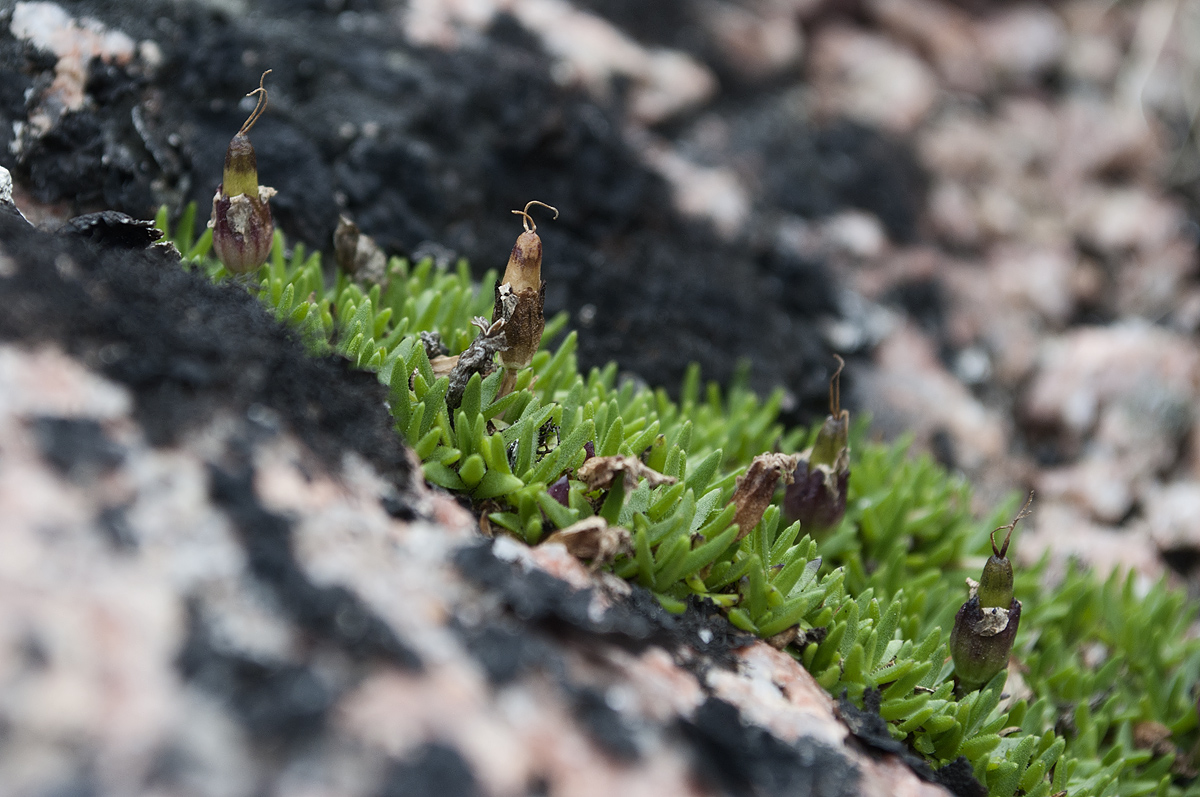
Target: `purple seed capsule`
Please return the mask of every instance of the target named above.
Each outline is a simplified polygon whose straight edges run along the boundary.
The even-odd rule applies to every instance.
[[[261,82],[271,70],[267,70],[260,80],[260,87],[247,96],[258,95],[258,103],[227,148],[222,181],[214,195],[212,214],[208,225],[213,231],[213,252],[230,272],[242,274],[255,270],[265,262],[272,248],[274,227],[268,200],[276,193],[274,189],[258,184],[255,150],[246,135],[266,109],[267,93]]]
[[[838,525],[845,515],[849,475],[849,413],[840,407],[840,375],[845,363],[838,357],[839,366],[830,383],[830,414],[819,429],[813,446],[799,455],[800,460],[793,477],[793,481],[786,489],[782,509],[788,523],[800,520],[802,532],[817,535]]]
[[[971,590],[968,601],[962,605],[956,616],[949,643],[956,676],[962,689],[969,691],[980,688],[1007,666],[1020,621],[1021,604],[1014,596],[1013,568],[1007,554],[1013,531],[1017,523],[1026,516],[1033,497],[1032,492],[1025,505],[1012,522],[993,531],[991,536],[992,554],[985,564],[979,583],[968,580]],[[995,532],[1007,528],[1007,535],[1001,547],[996,545]]]

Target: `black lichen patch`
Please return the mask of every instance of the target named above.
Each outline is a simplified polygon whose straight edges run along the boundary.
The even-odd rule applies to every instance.
[[[156,228],[153,221],[134,219],[126,214],[113,211],[102,211],[72,218],[56,231],[59,235],[69,235],[85,239],[102,246],[137,249],[144,249],[160,239],[163,232]]]
[[[34,84],[33,75],[47,73],[53,70],[57,59],[50,53],[40,51],[30,45],[14,38],[7,24],[0,26],[0,74],[4,75],[0,83],[0,165],[12,168],[11,147],[14,135],[12,122],[26,117],[26,99]]]
[[[697,670],[709,665],[734,666],[733,651],[748,644],[751,638],[734,631],[710,606],[693,602],[683,616],[677,617],[665,611],[651,593],[635,585],[629,598],[613,601],[601,617],[593,618],[589,611],[593,596],[591,590],[579,590],[541,570],[534,569],[527,572],[518,565],[498,558],[493,554],[490,541],[458,549],[453,556],[454,564],[467,579],[497,594],[516,618],[528,625],[559,633],[583,633],[587,638],[602,639],[639,652],[652,644],[674,651],[686,646],[702,654],[701,660],[687,662],[690,668]]]
[[[812,797],[851,797],[858,794],[859,771],[842,754],[820,742],[805,736],[790,746],[760,727],[743,724],[736,707],[716,698],[710,698],[697,709],[692,720],[681,720],[679,724],[682,735],[690,747],[697,776],[703,783],[738,797],[744,795],[757,797],[805,795]]]
[[[526,627],[511,618],[490,618],[486,624],[469,627],[455,621],[453,626],[470,654],[483,668],[493,686],[502,687],[514,682],[525,673],[535,671],[544,673],[550,682],[556,684],[563,698],[582,727],[599,747],[619,761],[636,761],[641,754],[634,731],[618,711],[608,704],[604,691],[574,682],[570,676],[561,647],[549,638],[545,628]],[[553,615],[541,614],[542,620]]]
[[[259,502],[253,488],[253,471],[247,468],[232,472],[210,465],[212,498],[226,511],[239,533],[247,552],[250,570],[276,592],[280,604],[300,626],[319,639],[333,642],[355,658],[382,657],[404,668],[421,669],[421,660],[400,639],[389,625],[364,604],[354,593],[341,586],[319,586],[311,582],[296,561],[291,546],[291,528],[288,520],[265,509]]]
[[[1161,550],[1161,556],[1169,568],[1187,579],[1194,571],[1200,568],[1200,550],[1194,547],[1184,546],[1176,546]]]
[[[688,598],[687,607],[683,615],[673,616],[677,641],[693,648],[714,665],[732,670],[737,662],[736,651],[755,643],[758,638],[751,634],[741,631],[732,625],[720,608],[709,599],[693,595]]]
[[[80,213],[115,208],[143,215],[140,209],[154,203],[156,166],[154,157],[139,134],[137,120],[140,110],[134,110],[142,98],[144,78],[123,67],[105,64],[93,58],[84,88],[91,102],[79,109],[62,115],[58,122],[42,136],[23,140],[13,171],[39,201],[51,203],[67,201]],[[34,84],[41,90],[48,84],[46,76],[55,70],[53,66],[34,76]],[[40,101],[40,90],[30,96],[29,107]]]
[[[935,781],[959,797],[987,797],[987,788],[976,779],[971,764],[965,756],[960,756],[935,772]]]
[[[50,655],[42,638],[31,629],[23,634],[18,644],[20,662],[27,669],[33,671],[42,671],[51,663]]]
[[[408,758],[393,763],[388,770],[377,793],[378,797],[474,797],[481,793],[477,780],[469,764],[456,749],[445,744],[431,743],[424,745]]]
[[[592,595],[589,590],[576,590],[565,582],[537,569],[526,572],[516,565],[498,558],[492,553],[490,541],[458,549],[453,556],[454,564],[465,577],[473,582],[496,592],[507,607],[520,621],[530,624],[560,627],[623,637],[628,641],[644,642],[652,629],[648,621],[635,619],[627,623],[625,617],[614,617],[611,622],[598,623],[588,615]]]
[[[126,505],[105,507],[101,510],[96,519],[97,526],[114,549],[121,552],[130,552],[136,550],[138,546],[138,540],[128,520]]]
[[[578,687],[570,690],[574,715],[596,743],[611,756],[620,761],[627,762],[637,761],[641,756],[641,750],[637,743],[634,731],[624,719],[619,712],[609,705],[603,692],[592,688]]]
[[[561,671],[559,655],[553,647],[535,635],[525,632],[516,624],[501,620],[470,628],[456,623],[456,628],[468,651],[483,668],[490,682],[495,686],[503,686],[512,682],[525,671],[532,668],[548,668]]]
[[[882,297],[884,301],[898,306],[902,309],[927,332],[940,340],[943,335],[946,324],[947,301],[945,287],[938,277],[926,277],[902,281],[895,285]]]
[[[316,674],[302,665],[284,662],[264,662],[217,649],[213,644],[199,608],[193,604],[188,607],[188,634],[176,662],[182,675],[218,699],[239,718],[256,741],[290,743],[314,737],[323,729],[328,711],[337,696]]]
[[[675,48],[697,53],[696,44],[706,39],[710,34],[701,29],[697,5],[686,0],[661,0],[652,4],[641,3],[636,0],[581,0],[576,4],[604,18],[638,41],[655,46]]]
[[[580,724],[600,747],[618,761],[635,761],[642,756],[635,728],[609,703],[602,689],[573,682],[559,650],[564,642],[583,649],[600,640],[637,652],[655,645],[680,654],[685,647],[695,652],[676,656],[679,663],[703,680],[703,671],[713,666],[734,667],[736,649],[752,642],[753,638],[734,629],[710,601],[693,600],[679,617],[666,612],[650,592],[635,586],[630,597],[613,600],[603,615],[595,618],[589,611],[593,596],[592,590],[579,590],[539,569],[528,570],[493,555],[491,541],[458,549],[452,560],[466,578],[499,597],[509,616],[489,619],[486,625],[456,628],[469,651],[480,662],[492,683],[501,687],[534,668],[547,674],[558,686]]]
[[[117,467],[124,459],[124,449],[106,436],[100,424],[96,420],[42,416],[34,419],[32,425],[35,438],[43,457],[63,475],[78,482],[85,482]]]
[[[380,498],[381,505],[387,514],[394,518],[405,521],[417,520],[418,516],[412,505],[395,495],[385,495]]]
[[[401,490],[409,483],[410,468],[385,406],[387,391],[372,374],[354,370],[340,357],[311,358],[299,340],[244,290],[234,285],[216,285],[179,267],[178,259],[162,249],[136,250],[109,247],[39,232],[20,220],[0,219],[0,249],[16,265],[16,274],[0,280],[0,294],[5,310],[0,316],[0,340],[54,341],[110,378],[130,387],[135,399],[135,416],[153,445],[170,445],[220,412],[243,418],[254,405],[269,408],[327,464],[339,469],[344,451],[356,451]]]
[[[898,756],[920,777],[929,781],[935,781],[935,773],[926,761],[914,753],[906,745],[890,736],[887,722],[880,716],[881,694],[877,689],[865,689],[863,698],[864,706],[861,710],[856,706],[843,694],[837,704],[837,713],[855,738],[869,749]]]

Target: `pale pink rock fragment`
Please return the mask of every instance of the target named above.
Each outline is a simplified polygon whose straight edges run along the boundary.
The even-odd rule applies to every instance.
[[[908,48],[876,35],[852,27],[832,25],[820,30],[814,39],[808,60],[808,67],[813,82],[818,113],[827,117],[844,116],[897,133],[912,131],[923,119],[937,98],[937,83],[932,71]]]

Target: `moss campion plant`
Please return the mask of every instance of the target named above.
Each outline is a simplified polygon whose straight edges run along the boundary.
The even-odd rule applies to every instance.
[[[388,384],[395,428],[418,453],[427,481],[470,498],[485,528],[536,544],[554,538],[594,564],[647,587],[668,610],[681,611],[693,595],[721,605],[734,625],[772,641],[801,662],[828,691],[861,704],[872,689],[892,735],[937,768],[963,757],[992,797],[1071,795],[1200,795],[1195,773],[1198,740],[1195,687],[1200,669],[1200,644],[1190,630],[1196,614],[1183,593],[1160,582],[1142,593],[1129,575],[1103,577],[1073,567],[1051,588],[1042,565],[1018,570],[1010,587],[1023,612],[1009,661],[977,687],[956,689],[950,639],[965,577],[979,572],[985,554],[1006,558],[988,539],[1011,506],[983,525],[970,515],[970,487],[926,458],[907,456],[906,445],[868,443],[861,425],[837,429],[834,463],[846,453],[845,512],[815,539],[800,521],[787,522],[781,507],[785,474],[826,446],[820,430],[786,429],[777,421],[782,392],[761,400],[747,389],[744,371],[723,391],[690,368],[676,402],[661,389],[618,381],[616,364],[580,374],[563,314],[546,322],[537,349],[523,366],[471,372],[457,396],[450,396],[451,377],[431,364],[429,341],[460,357],[498,330],[481,316],[496,311],[496,271],[475,282],[464,262],[451,271],[391,258],[381,279],[366,287],[339,268],[327,279],[318,254],[287,248],[277,232],[268,262],[253,274],[260,300],[319,354],[335,350]],[[193,240],[194,208],[188,208],[173,232],[185,266],[221,279],[226,272],[209,256],[212,234]],[[1167,743],[1138,747],[1149,726]]]

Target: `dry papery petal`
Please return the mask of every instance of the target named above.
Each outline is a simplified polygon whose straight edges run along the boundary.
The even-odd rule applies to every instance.
[[[973,630],[983,636],[993,636],[1006,629],[1009,621],[1009,610],[998,607],[986,607],[981,609],[981,617],[974,623]]]
[[[435,379],[447,376],[454,370],[460,360],[460,355],[444,356],[446,355],[440,355],[430,359],[430,365]]]
[[[793,475],[798,466],[799,460],[798,455],[786,455],[779,453],[766,453],[755,457],[744,475],[738,477],[732,500],[736,507],[735,523],[739,525],[738,540],[750,533],[761,519],[774,494],[781,475],[787,485],[794,482]]]
[[[607,521],[602,517],[594,516],[579,521],[553,534],[542,543],[562,543],[571,555],[579,559],[590,560],[593,569],[612,561],[617,554],[631,552],[631,534],[627,529],[617,526],[609,526]]]
[[[373,238],[361,233],[357,225],[345,215],[341,215],[334,236],[335,255],[337,263],[346,273],[357,276],[368,281],[381,284],[385,281],[387,272],[387,257]]]
[[[660,473],[648,467],[637,457],[622,455],[590,458],[577,469],[576,478],[587,486],[589,490],[607,489],[612,486],[618,474],[622,474],[627,488],[634,488],[640,480],[645,479],[651,487],[676,483],[677,479]]]
[[[494,307],[492,319],[493,323],[503,321],[508,347],[501,355],[501,361],[507,369],[515,371],[529,366],[540,345],[541,338],[545,325],[544,311],[545,291],[544,283],[538,288],[515,290],[506,282],[495,289]]]

